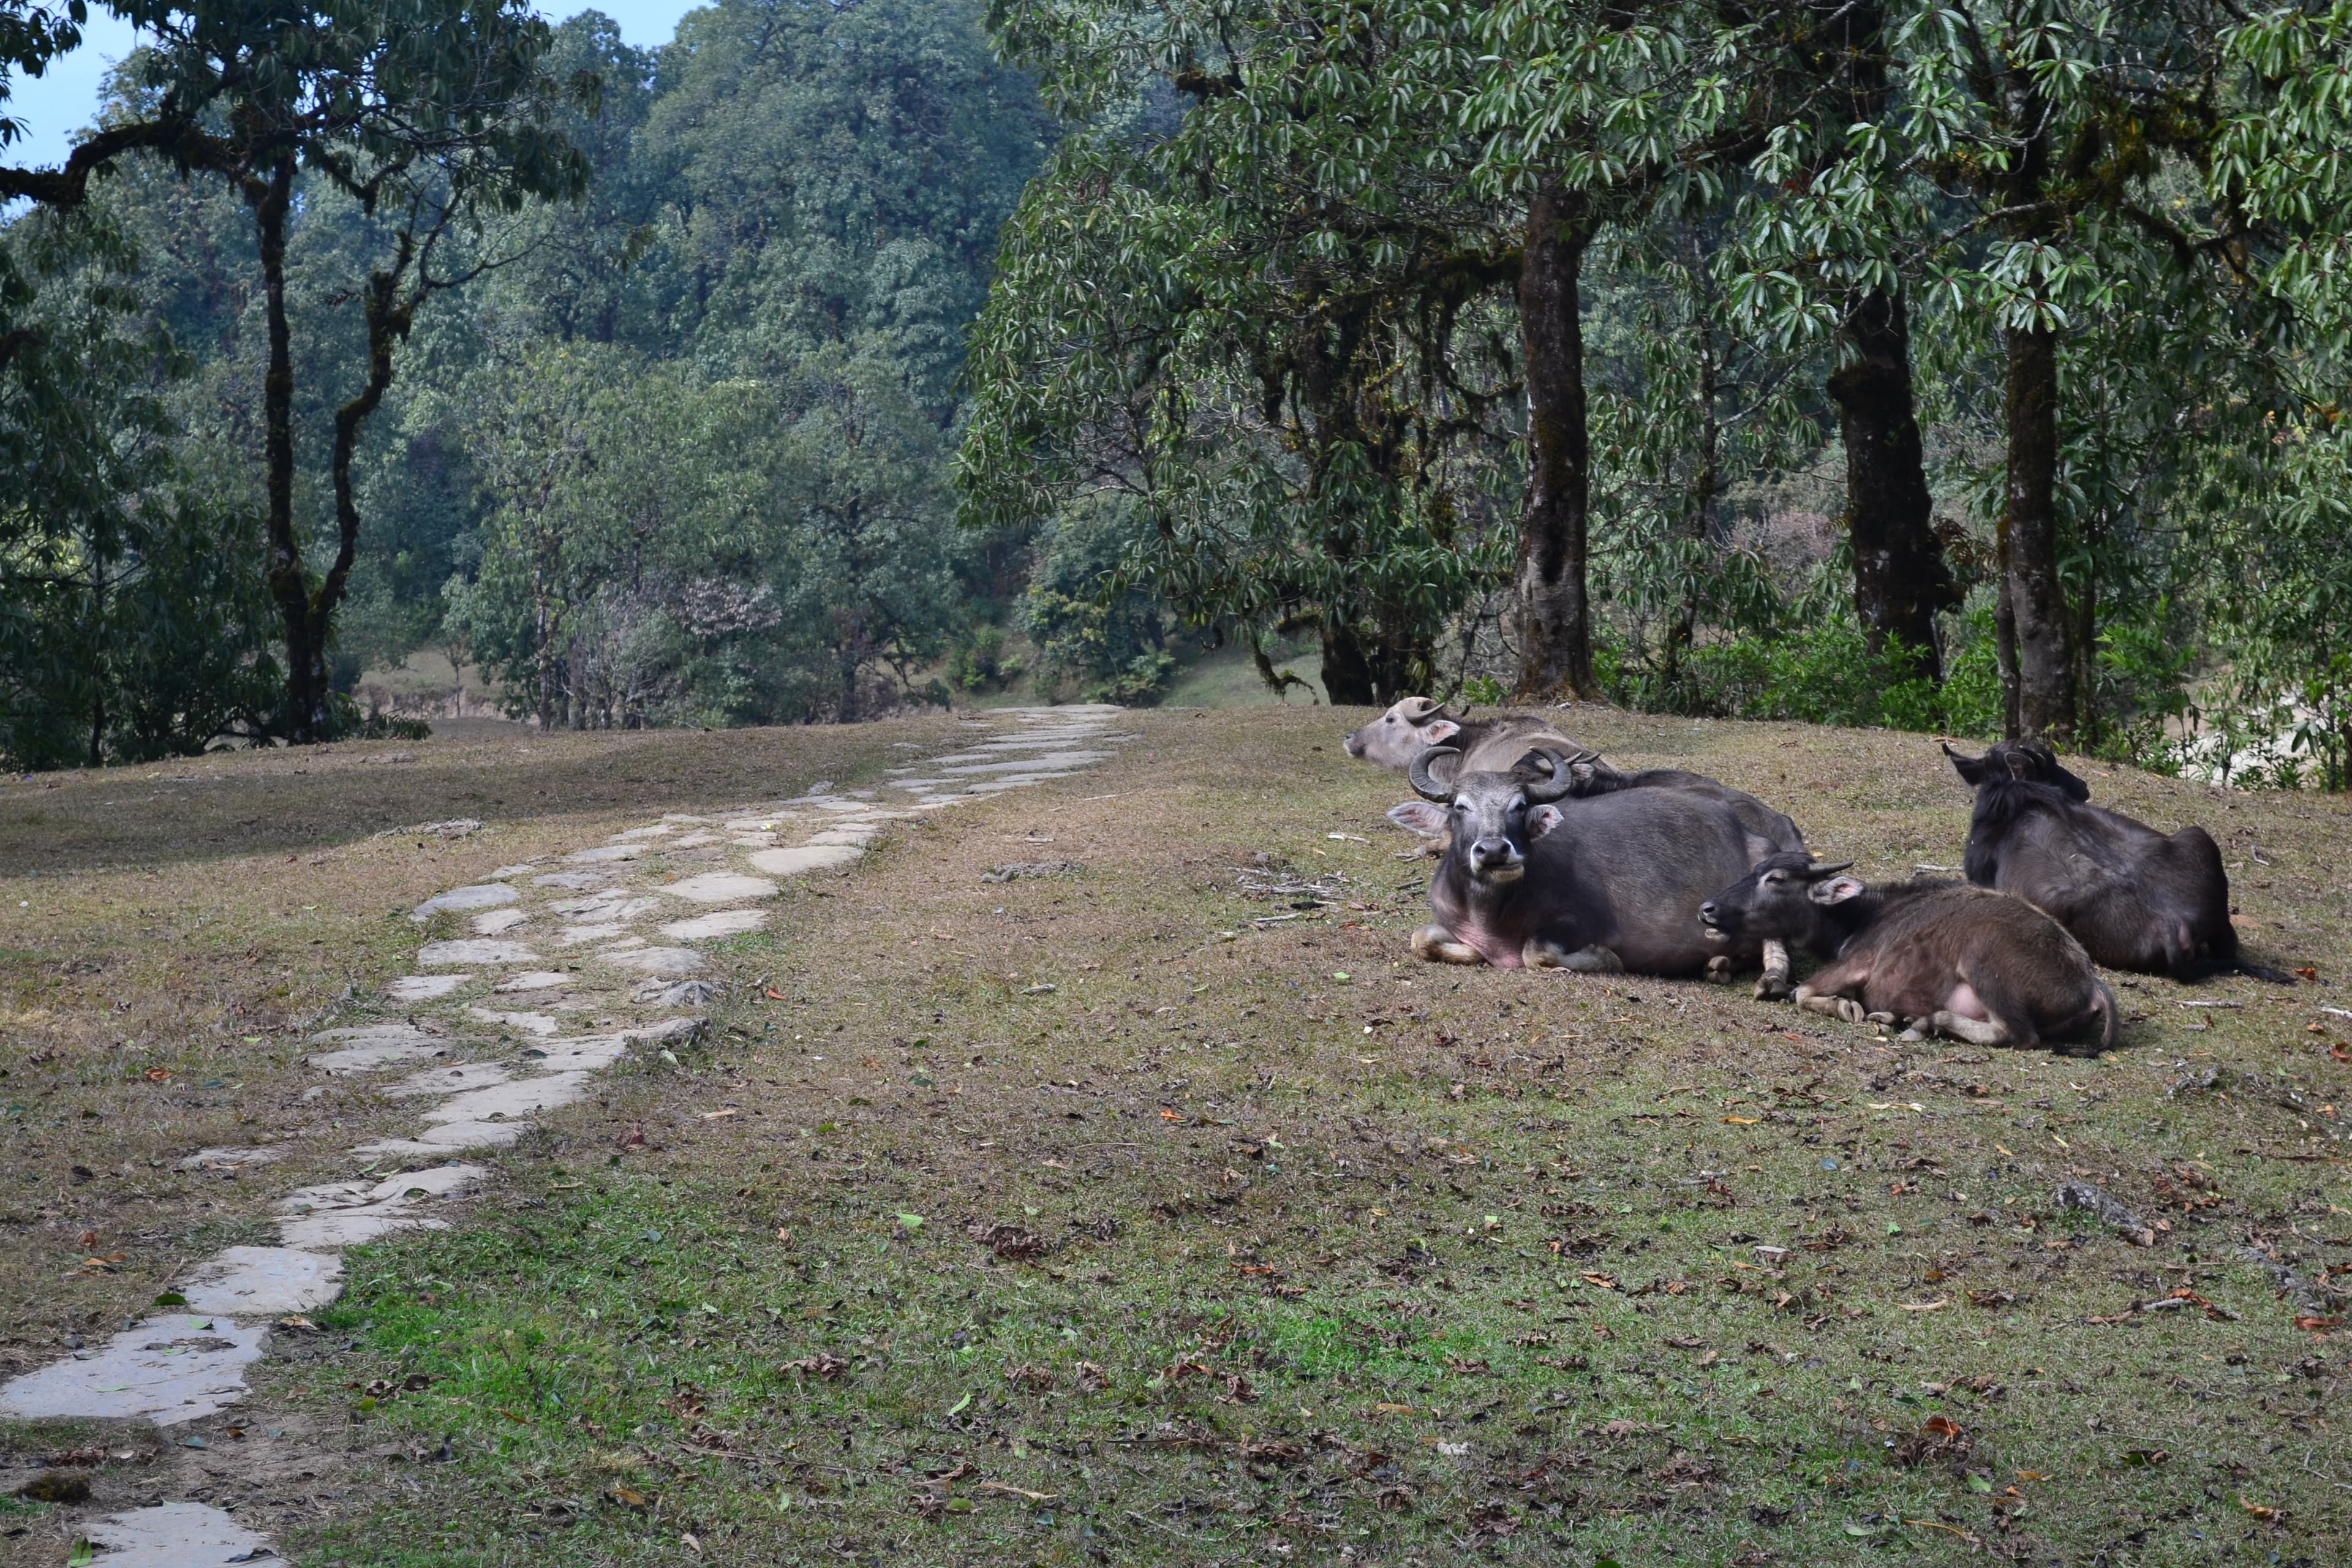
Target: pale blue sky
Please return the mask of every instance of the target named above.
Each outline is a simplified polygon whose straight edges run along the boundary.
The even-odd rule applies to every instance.
[[[21,165],[54,166],[68,155],[74,132],[88,127],[94,119],[104,73],[134,46],[134,30],[93,3],[82,46],[68,57],[51,63],[44,78],[15,77],[10,98],[0,112],[26,122],[26,136],[0,152],[0,161]],[[679,18],[695,6],[695,0],[607,0],[593,6],[616,20],[627,43],[646,48],[670,41]],[[568,16],[591,7],[575,3],[541,7],[548,14]]]

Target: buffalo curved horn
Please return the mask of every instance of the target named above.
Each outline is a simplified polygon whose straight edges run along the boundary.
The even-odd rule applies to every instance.
[[[1441,713],[1444,704],[1424,695],[1402,699],[1397,705],[1401,713],[1408,721],[1418,722]]]
[[[1813,880],[1843,872],[1851,868],[1854,861],[1832,863],[1818,863],[1806,868],[1803,874],[1807,880]]]
[[[1452,787],[1440,784],[1433,779],[1430,770],[1433,763],[1442,758],[1450,756],[1459,760],[1463,752],[1456,747],[1427,747],[1418,752],[1408,766],[1408,781],[1416,793],[1424,799],[1438,804],[1451,804],[1454,793]]]
[[[1546,778],[1529,780],[1522,785],[1524,797],[1529,804],[1545,804],[1558,801],[1570,794],[1574,783],[1570,771],[1571,760],[1565,754],[1554,749],[1545,748],[1530,753],[1528,760],[1540,761],[1549,775]]]

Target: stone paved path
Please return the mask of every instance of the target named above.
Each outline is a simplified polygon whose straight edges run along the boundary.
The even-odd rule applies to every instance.
[[[416,1104],[412,1131],[354,1148],[374,1170],[397,1162],[397,1173],[296,1189],[278,1203],[278,1246],[231,1247],[193,1268],[181,1289],[187,1305],[140,1321],[102,1344],[0,1384],[0,1416],[144,1417],[165,1428],[237,1405],[275,1321],[326,1306],[341,1289],[341,1248],[403,1229],[449,1226],[488,1172],[464,1156],[513,1144],[538,1113],[583,1098],[594,1073],[634,1052],[656,1052],[698,1032],[725,982],[694,944],[762,928],[782,878],[850,866],[891,823],[1081,772],[1116,755],[1115,706],[1001,710],[972,722],[976,739],[962,751],[891,770],[877,788],[809,795],[700,815],[673,814],[544,864],[507,866],[480,884],[447,889],[415,909],[420,924],[445,911],[464,918],[473,934],[423,944],[413,974],[391,982],[384,995],[407,1010],[407,1020],[332,1029],[314,1037],[307,1066],[325,1078],[368,1078],[383,1096]],[[181,1501],[122,1513],[87,1527],[101,1568],[201,1568],[281,1563],[267,1542],[216,1508]],[[277,1150],[200,1150],[185,1163],[192,1168],[266,1167]],[[491,1029],[530,1040],[518,1056],[500,1060]]]

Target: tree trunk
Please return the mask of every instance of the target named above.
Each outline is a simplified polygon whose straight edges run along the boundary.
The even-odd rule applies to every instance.
[[[1594,696],[1586,576],[1590,493],[1588,420],[1583,375],[1579,284],[1582,255],[1594,231],[1584,197],[1551,184],[1538,192],[1531,206],[1522,256],[1519,295],[1528,405],[1528,483],[1513,585],[1513,617],[1519,647],[1517,695],[1529,700]]]
[[[2007,447],[2004,573],[2013,620],[2016,654],[2017,728],[2024,734],[2068,741],[2074,736],[2077,705],[2072,626],[2059,577],[2055,490],[2058,465],[2056,339],[2050,328],[2013,329],[2008,332]]]
[[[337,529],[337,554],[316,590],[306,596],[310,635],[322,659],[331,641],[332,618],[345,594],[355,560],[361,521],[351,471],[362,424],[378,409],[394,376],[394,351],[410,331],[413,301],[400,299],[399,283],[414,255],[412,237],[404,231],[400,237],[392,268],[372,273],[366,285],[363,311],[369,353],[367,377],[361,390],[336,410],[334,422],[331,470]],[[320,739],[327,738],[326,714],[321,711]]]
[[[2020,714],[2016,626],[2009,572],[2010,541],[2008,522],[2005,515],[1997,530],[1998,584],[1995,614],[1995,656],[2002,704],[2002,734],[2009,740],[2022,739]]]
[[[1328,701],[1335,706],[1376,706],[1377,694],[1371,663],[1355,629],[1332,613],[1326,612],[1321,627],[1322,664],[1321,676]]]
[[[107,722],[107,700],[110,675],[102,651],[110,641],[106,626],[106,571],[104,555],[92,539],[89,563],[92,592],[89,625],[92,631],[89,673],[92,679],[92,690],[88,765],[93,769],[103,765],[103,739]]]
[[[293,520],[294,442],[292,408],[294,376],[286,296],[286,237],[296,164],[289,153],[278,158],[265,178],[249,183],[246,195],[254,210],[258,256],[265,281],[268,361],[264,379],[266,526],[269,550],[268,588],[280,616],[287,646],[287,736],[291,743],[313,742],[326,738],[328,679],[323,643],[314,634],[308,587]]]
[[[1853,357],[1828,378],[1827,389],[1837,405],[1847,469],[1847,521],[1854,561],[1854,605],[1871,652],[1882,653],[1891,642],[1912,651],[1924,673],[1941,679],[1935,620],[1937,611],[1958,607],[1958,595],[1931,524],[1932,500],[1925,476],[1921,432],[1916,416],[1908,353],[1907,315],[1902,298],[1873,289],[1852,303],[1841,333],[1843,350]]]

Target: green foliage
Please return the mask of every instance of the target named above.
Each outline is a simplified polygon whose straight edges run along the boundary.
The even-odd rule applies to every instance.
[[[1037,679],[1045,692],[1076,691],[1090,701],[1156,699],[1175,662],[1166,650],[1167,616],[1158,601],[1134,587],[1126,575],[1146,536],[1138,508],[1109,496],[1076,499],[1053,521],[1035,541],[1028,587],[1018,610],[1022,628],[1040,652]],[[1133,697],[1111,694],[1123,689]]]
[[[171,398],[187,366],[165,329],[143,318],[131,280],[138,257],[118,232],[88,217],[37,216],[0,232],[0,271],[18,280],[19,346],[0,366],[0,758],[19,770],[194,754],[222,737],[260,735],[276,703],[256,518],[211,492],[172,449]]]
[[[1008,636],[1003,627],[983,624],[953,650],[947,664],[946,679],[952,689],[965,692],[998,691],[1013,684],[1026,669],[1023,660],[1008,651]]]
[[[1873,654],[1852,617],[1831,616],[1811,625],[1794,625],[1767,633],[1747,632],[1694,647],[1675,685],[1669,689],[1624,674],[1620,663],[1618,696],[1631,704],[1721,717],[1934,731],[1944,727],[1943,700],[1935,683],[1919,675],[1916,660],[1900,649]]]

